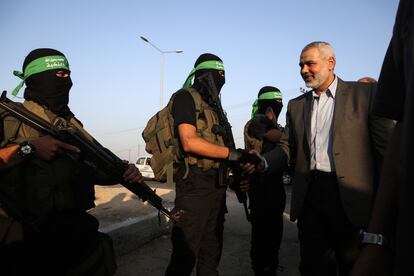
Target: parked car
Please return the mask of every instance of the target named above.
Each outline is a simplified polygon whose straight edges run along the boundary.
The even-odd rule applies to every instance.
[[[152,169],[150,165],[151,159],[151,157],[149,156],[141,156],[139,157],[138,157],[136,162],[135,165],[139,170],[141,173],[145,178],[154,179],[154,177],[155,177]]]

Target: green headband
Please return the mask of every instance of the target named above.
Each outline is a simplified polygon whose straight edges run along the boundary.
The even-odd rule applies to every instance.
[[[70,71],[69,66],[67,59],[63,56],[59,55],[54,55],[52,56],[46,56],[38,58],[30,62],[25,68],[23,73],[18,71],[13,71],[13,74],[18,77],[22,80],[17,87],[13,91],[11,95],[16,96],[27,78],[35,74],[50,70],[59,69],[64,69]]]
[[[206,61],[199,64],[197,67],[193,68],[185,82],[183,86],[183,88],[189,88],[191,85],[192,80],[194,76],[195,72],[204,69],[205,69],[224,70],[224,66],[222,62],[221,61],[213,60],[209,60],[211,61]]]
[[[252,117],[254,117],[258,111],[259,107],[259,105],[258,101],[261,100],[269,100],[278,99],[282,100],[282,93],[279,91],[270,91],[262,94],[256,99],[252,106]]]

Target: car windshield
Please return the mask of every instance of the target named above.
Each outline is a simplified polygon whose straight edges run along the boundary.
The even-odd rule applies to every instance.
[[[143,157],[142,158],[138,158],[137,162],[135,163],[138,165],[145,165],[145,159],[147,158]]]

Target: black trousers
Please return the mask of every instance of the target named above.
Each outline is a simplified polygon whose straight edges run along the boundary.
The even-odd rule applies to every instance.
[[[39,232],[34,232],[27,228],[25,240],[12,243],[0,249],[0,275],[20,276],[29,275],[42,275],[46,276],[63,275],[111,275],[115,274],[115,259],[113,253],[112,242],[108,235],[103,235],[98,232],[98,221],[92,216],[82,211],[61,213],[44,217],[43,223],[38,226]],[[105,254],[110,251],[109,255]]]
[[[349,275],[351,269],[358,256],[360,250],[359,233],[359,229],[351,224],[347,218],[342,205],[338,189],[336,174],[317,171],[311,171],[311,180],[304,206],[297,222],[300,245],[300,254],[301,258],[299,270],[302,276],[324,276]]]
[[[169,265],[165,275],[170,276],[182,276],[191,275],[195,264],[198,276],[214,276],[218,275],[217,269],[221,255],[222,248],[225,205],[225,187],[216,187],[217,174],[216,170],[211,170],[204,172],[197,168],[191,167],[189,175],[185,180],[177,178],[176,187],[176,192],[175,207],[185,211],[181,221],[173,226],[172,237],[171,237],[173,249]],[[181,175],[182,171],[177,174]]]
[[[283,231],[283,213],[285,208],[286,196],[281,173],[275,173],[256,176],[252,183],[249,195],[251,214],[251,223],[252,227],[251,236],[251,248],[250,252],[252,268],[256,276],[275,276],[279,263],[279,251],[282,239]]]

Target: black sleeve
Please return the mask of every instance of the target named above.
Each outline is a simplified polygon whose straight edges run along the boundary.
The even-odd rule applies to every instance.
[[[252,118],[251,123],[248,129],[248,132],[249,136],[254,137],[261,140],[262,139],[264,134],[270,130],[275,128],[274,123],[269,119],[265,116],[261,115]]]
[[[251,119],[251,122],[248,128],[248,135],[257,139],[262,140],[263,136],[265,133],[266,132],[265,125],[261,123],[260,119],[257,117],[255,117]]]
[[[186,90],[182,89],[183,90],[178,91],[175,97],[174,97],[172,109],[172,113],[174,120],[174,125],[177,126],[180,124],[185,123],[190,124],[196,126],[196,115],[195,104],[193,98],[190,93]]]
[[[373,108],[373,113],[378,116],[400,121],[402,121],[404,110],[405,95],[404,80],[404,74],[399,67],[395,65],[401,62],[394,57],[395,48],[397,44],[392,40],[386,53],[383,63],[378,83],[378,87]],[[396,49],[402,52],[404,51],[399,48]]]

